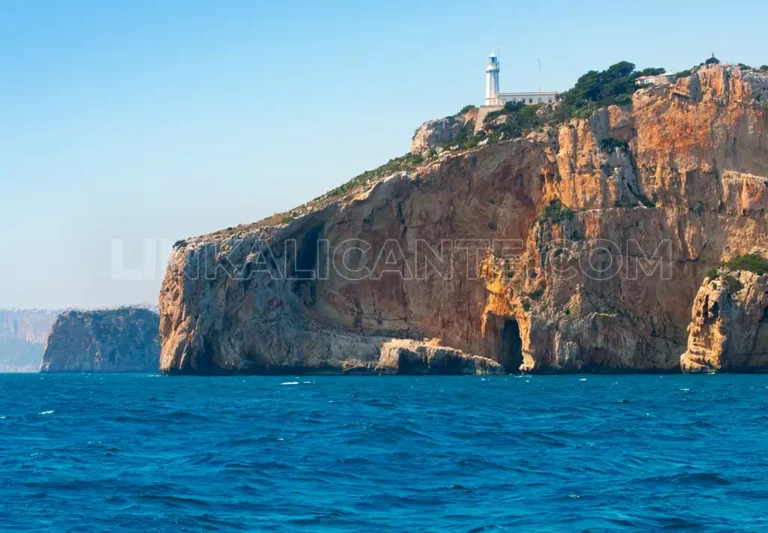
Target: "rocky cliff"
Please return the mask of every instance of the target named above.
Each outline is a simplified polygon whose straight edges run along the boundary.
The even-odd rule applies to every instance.
[[[387,361],[427,360],[426,347],[437,345],[454,350],[464,372],[477,357],[499,363],[506,371],[676,371],[686,350],[691,313],[706,271],[768,238],[768,75],[727,67],[704,67],[670,85],[637,90],[628,105],[600,108],[586,117],[548,125],[511,140],[490,132],[486,141],[426,152],[440,138],[454,142],[466,117],[441,123],[433,136],[428,125],[414,139],[425,153],[407,160],[409,168],[342,193],[335,191],[296,210],[279,223],[274,219],[180,242],[174,247],[160,296],[161,370],[168,373],[381,372]],[[392,356],[391,343],[406,341],[417,356]]]
[[[478,112],[478,108],[472,108],[453,116],[441,119],[428,121],[421,125],[416,131],[412,140],[411,147],[411,153],[425,153],[432,149],[438,149],[455,141],[462,133],[466,127],[474,130]]]
[[[689,332],[688,349],[681,359],[682,369],[689,372],[745,371],[768,371],[768,275],[742,271],[726,271],[715,277],[705,279],[694,301]]]
[[[158,372],[160,350],[158,337],[159,319],[158,315],[146,309],[132,308],[122,308],[111,310],[83,311],[71,311],[61,314],[55,321],[47,338],[40,372]]]

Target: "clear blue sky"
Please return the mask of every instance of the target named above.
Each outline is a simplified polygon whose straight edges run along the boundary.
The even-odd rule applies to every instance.
[[[768,2],[663,1],[623,2],[553,0],[547,3],[507,1],[296,1],[288,2],[163,0],[56,1],[0,0],[0,234],[4,248],[0,269],[0,307],[88,307],[156,301],[165,259],[164,243],[261,218],[310,200],[353,176],[408,151],[411,134],[422,121],[452,114],[467,103],[480,104],[484,88],[484,60],[491,48],[501,47],[503,91],[568,88],[580,74],[621,60],[678,71],[704,60],[714,50],[721,59],[756,65],[768,63]],[[154,279],[116,280],[111,265],[111,242],[124,242],[125,267],[140,268],[147,257],[144,242],[158,242]],[[544,64],[539,81],[537,58]]]

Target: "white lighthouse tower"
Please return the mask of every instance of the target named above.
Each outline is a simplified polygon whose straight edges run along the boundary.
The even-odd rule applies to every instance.
[[[500,69],[498,56],[494,50],[489,56],[485,70],[486,74],[485,106],[494,106],[499,105],[499,73]]]

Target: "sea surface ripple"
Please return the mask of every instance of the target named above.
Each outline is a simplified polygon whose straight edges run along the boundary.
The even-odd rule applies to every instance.
[[[0,374],[0,530],[7,531],[474,531],[768,531],[768,376],[745,375],[417,377],[167,377],[144,375],[37,375]]]

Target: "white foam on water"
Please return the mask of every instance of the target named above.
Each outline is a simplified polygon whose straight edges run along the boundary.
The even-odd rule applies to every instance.
[[[300,383],[296,381],[294,382],[282,382],[281,385],[297,385]]]
[[[52,410],[48,410],[46,411],[40,412],[39,415],[47,415],[52,414],[56,411]]]
[[[581,378],[582,379],[578,380],[584,382],[587,381],[587,378]]]
[[[684,391],[688,391],[691,389],[687,388],[682,388],[679,390]]]

